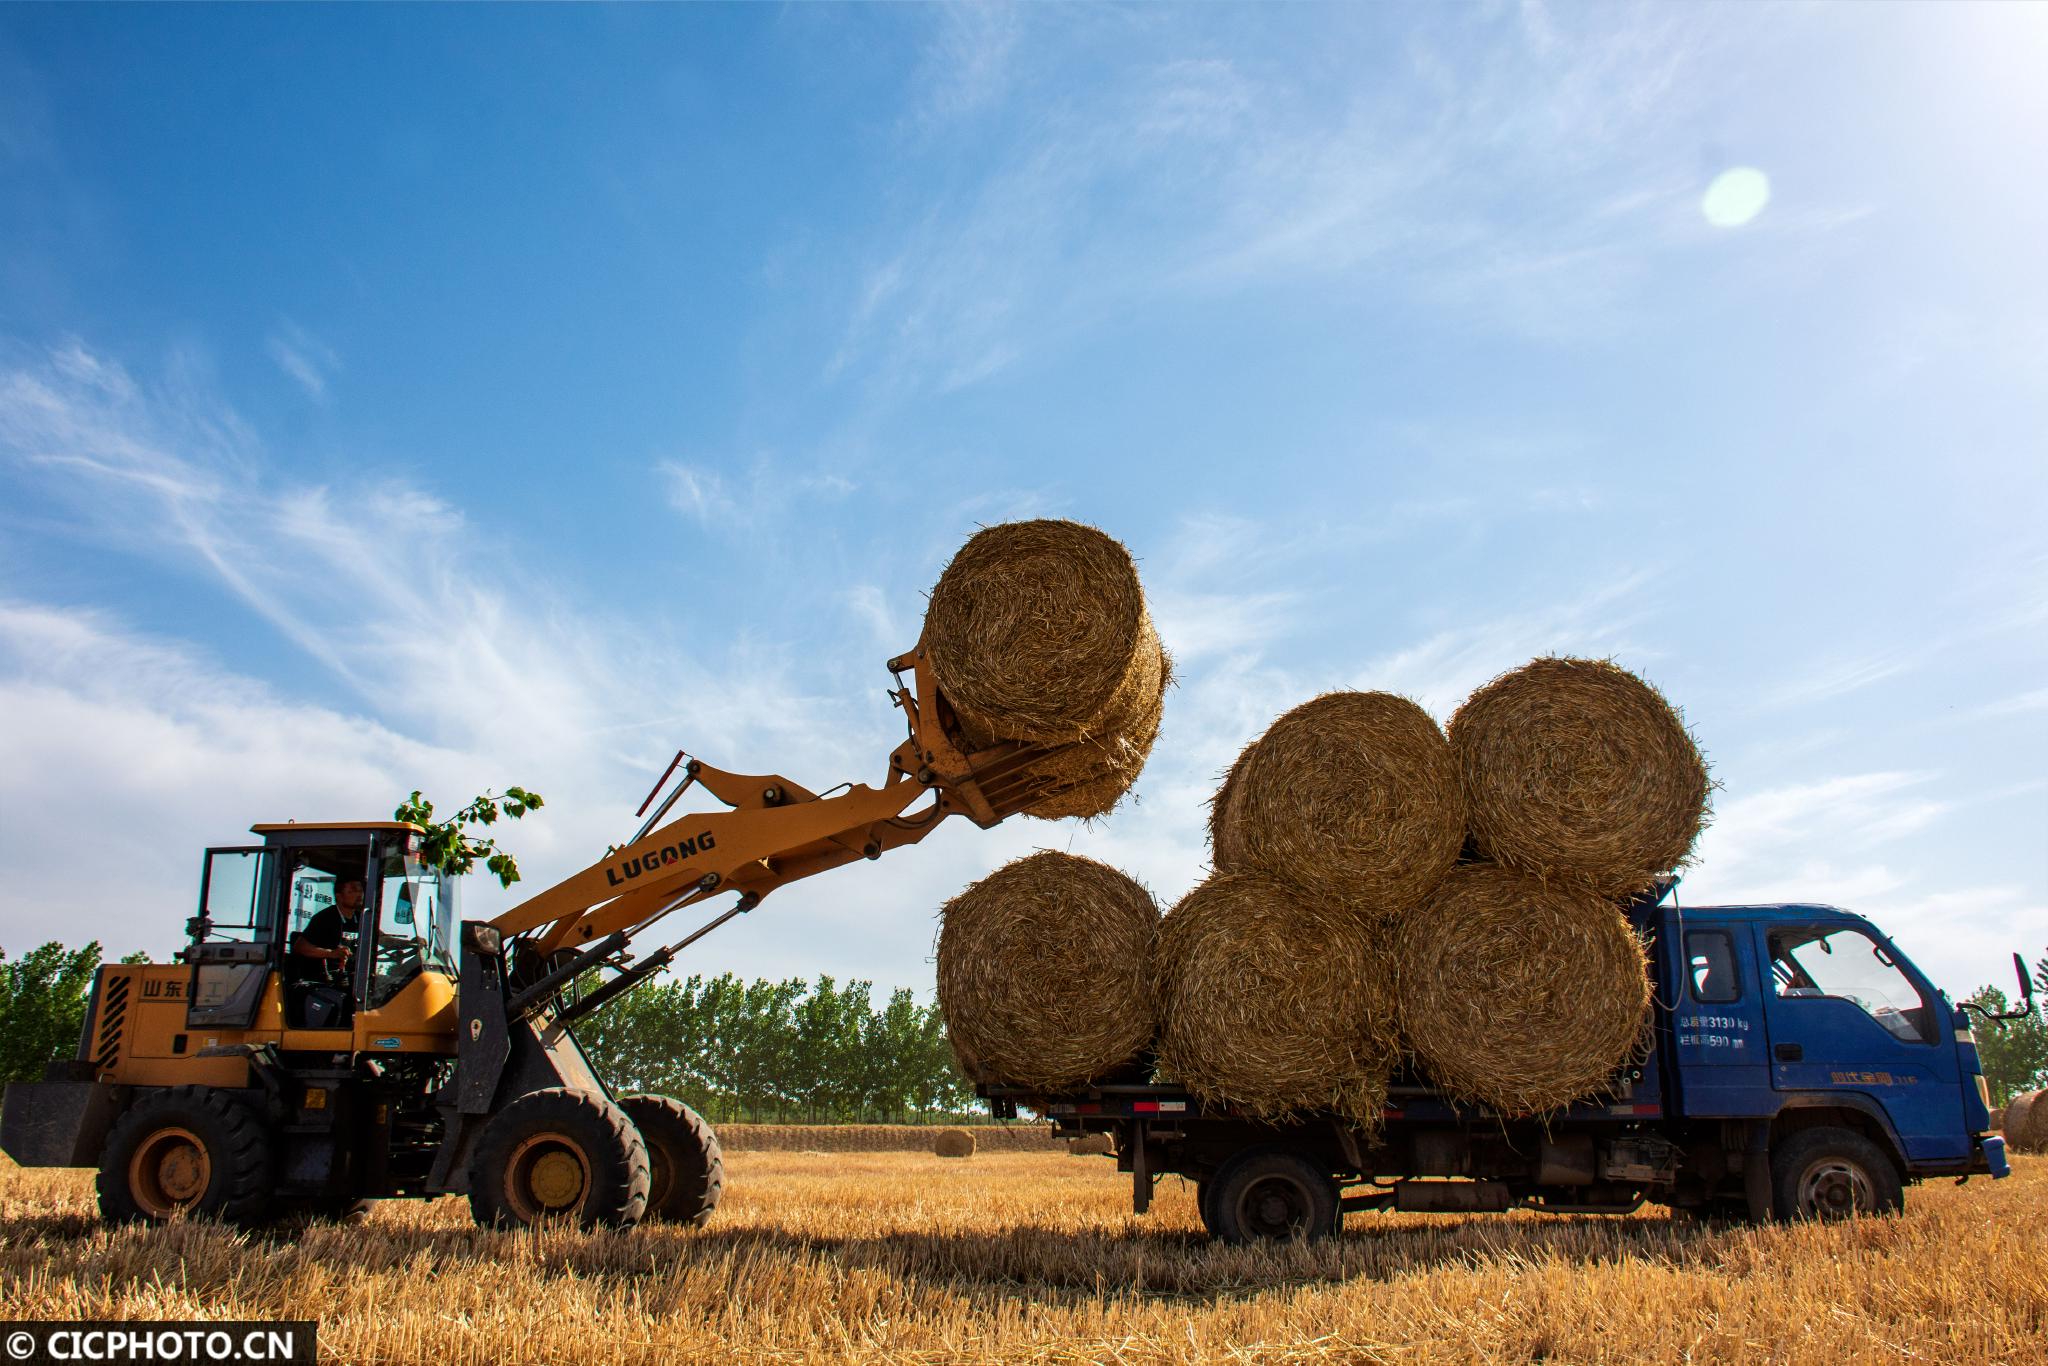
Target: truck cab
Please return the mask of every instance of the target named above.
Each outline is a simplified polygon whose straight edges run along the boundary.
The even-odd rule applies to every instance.
[[[1639,915],[1638,925],[1651,933],[1658,990],[1656,1059],[1668,1071],[1661,1088],[1669,1116],[1682,1123],[1767,1126],[1767,1148],[1777,1151],[1801,1131],[1827,1126],[1854,1133],[1883,1153],[1905,1183],[1936,1175],[2007,1174],[2002,1139],[1990,1135],[1989,1095],[1968,1020],[1881,931],[1862,917],[1831,906],[1798,903],[1690,908],[1663,902]]]

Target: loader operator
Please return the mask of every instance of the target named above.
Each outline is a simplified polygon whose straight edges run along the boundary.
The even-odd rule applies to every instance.
[[[348,1013],[347,968],[364,899],[364,883],[359,879],[345,879],[336,884],[334,903],[317,912],[289,939],[286,975],[289,1005],[300,1028],[338,1027],[345,1024]]]

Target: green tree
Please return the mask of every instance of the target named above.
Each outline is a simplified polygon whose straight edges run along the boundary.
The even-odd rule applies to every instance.
[[[1994,1108],[2006,1104],[2015,1094],[2048,1086],[2048,1023],[2039,1009],[2014,1020],[1971,1020],[1981,1064]],[[2006,997],[2000,989],[1986,986],[1967,999],[1989,1012],[2003,1013],[2010,1008]]]
[[[101,963],[101,947],[97,940],[75,951],[53,941],[33,949],[16,962],[7,962],[5,952],[0,950],[0,1081],[41,1080],[47,1062],[75,1055],[93,976]]]
[[[498,849],[494,839],[471,834],[469,828],[494,825],[501,814],[515,820],[545,805],[540,795],[512,785],[501,795],[486,793],[475,798],[450,819],[434,821],[434,805],[415,790],[395,809],[393,819],[421,826],[421,860],[453,876],[469,872],[480,857],[488,869],[507,888],[521,879],[514,857]]]

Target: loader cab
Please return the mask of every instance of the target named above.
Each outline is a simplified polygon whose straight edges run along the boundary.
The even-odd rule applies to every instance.
[[[255,825],[262,845],[209,849],[203,869],[199,913],[188,925],[192,941],[183,954],[192,967],[187,1024],[194,1029],[250,1029],[269,1000],[279,1000],[285,1030],[348,1030],[358,1012],[375,1012],[429,969],[453,976],[452,936],[456,911],[453,881],[418,860],[418,828],[401,822],[337,825]],[[291,945],[317,918],[338,908],[343,911],[342,946],[351,952],[345,968],[292,959]],[[341,888],[353,880],[364,886],[361,907],[350,913],[341,904]]]

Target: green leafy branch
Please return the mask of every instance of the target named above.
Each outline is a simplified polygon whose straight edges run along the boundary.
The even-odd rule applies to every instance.
[[[515,820],[545,805],[541,795],[517,786],[509,786],[502,795],[487,793],[476,798],[447,820],[435,821],[433,804],[416,789],[394,812],[394,819],[421,827],[420,856],[423,862],[453,876],[469,872],[480,858],[506,888],[521,879],[514,856],[498,849],[494,838],[471,834],[470,828],[493,826],[501,814]]]

